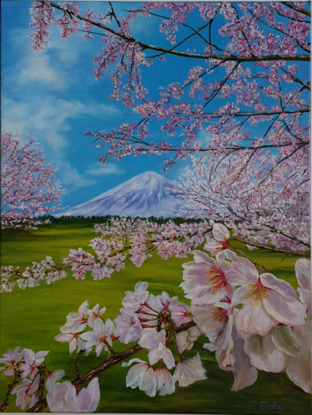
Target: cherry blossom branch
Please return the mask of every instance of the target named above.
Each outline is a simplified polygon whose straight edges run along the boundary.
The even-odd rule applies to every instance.
[[[231,239],[229,240],[245,243],[243,244],[259,248],[270,251],[270,252],[279,253],[283,253],[289,255],[296,256],[300,256],[309,258],[310,257],[310,253],[299,251],[292,251],[280,249],[279,248],[269,247],[268,245],[258,244],[260,243],[250,242],[245,240],[238,237],[231,237]]]
[[[289,2],[282,2],[285,6],[289,8],[305,15],[311,17],[311,11],[298,7],[294,4]]]
[[[9,405],[8,400],[10,396],[12,391],[16,385],[20,382],[22,372],[20,369],[21,363],[19,363],[15,369],[14,367],[14,380],[10,383],[6,384],[8,385],[8,389],[4,399],[0,406],[0,412],[3,412]]]
[[[108,359],[100,364],[96,367],[90,370],[83,375],[76,378],[71,383],[77,387],[81,387],[84,383],[88,382],[101,373],[137,353],[143,349],[138,343],[130,348],[120,353],[116,353]],[[40,412],[47,407],[47,403],[46,399],[44,399],[27,410],[27,412]],[[194,321],[190,321],[190,322],[183,324],[179,327],[176,328],[176,334],[187,330],[192,327],[196,327],[196,323]]]
[[[147,49],[162,52],[168,54],[186,58],[201,59],[207,60],[211,59],[224,61],[225,62],[232,61],[240,63],[247,62],[258,62],[283,61],[301,61],[306,62],[310,61],[309,55],[281,55],[255,56],[248,57],[240,56],[213,55],[201,54],[195,54],[184,52],[176,51],[161,47],[151,45],[137,40],[133,38],[129,38],[117,31],[99,22],[95,22],[72,11],[69,12],[78,19],[87,22],[93,26],[95,26],[107,31],[118,37],[122,38],[124,40],[134,42],[138,44],[143,50]],[[64,12],[64,8],[52,2],[49,4],[53,7]]]

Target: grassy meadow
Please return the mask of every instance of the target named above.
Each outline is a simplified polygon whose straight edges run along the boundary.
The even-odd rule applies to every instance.
[[[59,328],[65,323],[67,313],[76,311],[82,302],[88,300],[90,308],[98,303],[107,308],[104,318],[114,319],[118,314],[125,291],[133,290],[136,281],[148,281],[150,293],[159,294],[165,289],[171,296],[177,295],[183,302],[183,292],[179,285],[182,280],[182,263],[191,260],[191,256],[187,259],[170,258],[165,262],[155,254],[138,269],[130,261],[124,270],[100,281],[93,281],[90,276],[85,280],[76,281],[70,275],[64,280],[56,284],[48,285],[43,281],[39,287],[22,290],[15,288],[12,293],[2,293],[0,306],[1,314],[1,355],[8,349],[14,349],[17,345],[37,351],[50,350],[44,362],[49,370],[64,369],[66,373],[64,380],[74,380],[76,354],[69,355],[68,343],[55,342],[53,337],[60,333]],[[145,393],[137,389],[126,388],[125,378],[129,368],[124,368],[119,364],[100,374],[101,400],[96,412],[167,413],[245,414],[273,413],[311,415],[311,397],[291,382],[284,373],[274,374],[259,372],[257,381],[254,385],[239,392],[230,392],[233,381],[233,373],[219,370],[213,353],[201,347],[208,340],[202,335],[192,350],[184,352],[183,356],[191,357],[200,352],[207,375],[207,379],[196,383],[186,388],[177,388],[176,392],[171,396],[149,398]],[[48,255],[59,265],[70,249],[81,247],[87,250],[90,239],[95,237],[91,225],[73,223],[69,225],[63,224],[44,225],[37,230],[6,230],[1,233],[1,265],[18,265],[23,269],[34,261],[40,261]],[[288,281],[296,288],[297,284],[293,268],[296,258],[284,258],[280,255],[256,250],[248,253],[249,257],[264,266],[275,275]],[[105,359],[105,354],[97,358],[94,352],[81,360],[80,371],[84,373]],[[6,382],[12,380],[0,372],[0,403],[6,394]],[[263,400],[269,405],[275,402],[283,409],[279,411],[261,411],[259,407]],[[19,412],[15,405],[15,397],[11,397],[8,412]],[[119,345],[115,342],[116,351],[124,350],[132,345]],[[141,352],[134,357],[145,358],[146,352]]]

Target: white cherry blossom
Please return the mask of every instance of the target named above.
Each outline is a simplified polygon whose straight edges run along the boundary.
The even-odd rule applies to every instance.
[[[192,384],[196,381],[206,379],[205,370],[202,365],[199,354],[198,354],[192,358],[183,360],[181,358],[177,365],[173,377],[174,381],[178,381],[180,387],[184,387],[188,386]]]
[[[81,339],[86,340],[86,347],[89,348],[95,346],[97,357],[100,355],[103,349],[107,351],[108,350],[108,346],[112,346],[112,340],[111,335],[113,335],[115,329],[115,325],[110,319],[106,319],[105,324],[102,319],[96,319],[93,327],[93,331],[89,331],[84,333],[80,335]]]
[[[283,280],[277,278],[273,275],[269,273],[264,273],[259,276],[257,269],[252,262],[247,259],[241,258],[234,258],[232,262],[232,268],[227,274],[227,278],[233,286],[242,286],[235,290],[232,301],[236,304],[243,304],[242,309],[238,311],[236,323],[238,330],[245,332],[247,334],[258,334],[264,337],[270,330],[270,329],[280,323],[291,326],[299,326],[303,324],[306,316],[305,307],[299,302],[297,294],[290,284]]]
[[[205,242],[204,248],[205,250],[210,252],[212,256],[214,256],[219,252],[225,249],[227,249],[228,245],[228,241],[230,237],[230,235],[229,231],[223,224],[219,223],[215,223],[213,226],[212,230],[213,238],[207,239],[206,244]]]
[[[295,271],[298,282],[300,286],[297,290],[298,290],[301,302],[306,306],[307,311],[311,316],[311,262],[304,258],[300,258],[302,259],[297,260],[295,264]]]
[[[126,386],[134,389],[137,387],[151,397],[156,395],[157,387],[157,382],[155,374],[153,369],[151,365],[140,359],[134,358],[127,362],[122,362],[122,367],[127,367],[133,363],[137,363],[135,366],[131,367],[127,375],[126,380]]]
[[[77,313],[69,313],[67,316],[67,322],[61,327],[60,331],[63,333],[78,333],[82,331],[86,328],[88,320],[88,315],[89,305],[87,301],[85,301],[79,308]]]
[[[163,396],[171,394],[175,392],[175,382],[172,375],[166,367],[159,366],[155,371],[155,376],[157,383],[157,391],[159,391],[160,396]]]
[[[161,359],[162,359],[168,368],[169,370],[175,366],[175,362],[171,351],[166,345],[166,331],[162,330],[159,332],[149,329],[144,329],[139,344],[140,346],[149,350],[148,356],[151,366]]]
[[[88,321],[87,322],[88,326],[92,328],[94,325],[95,320],[98,318],[102,318],[101,316],[105,313],[106,309],[106,307],[99,309],[99,304],[97,304],[92,310],[88,310],[87,314],[89,315]]]

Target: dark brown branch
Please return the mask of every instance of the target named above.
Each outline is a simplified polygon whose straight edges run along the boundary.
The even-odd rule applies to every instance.
[[[290,255],[301,256],[306,257],[310,257],[310,255],[309,253],[294,251],[285,250],[271,247],[257,243],[246,241],[237,237],[231,237],[231,241],[232,240],[244,243],[244,244],[248,245],[267,250],[271,252],[278,253],[284,253]]]
[[[81,374],[80,376],[79,364],[82,356],[85,351],[86,350],[80,350],[78,354],[76,359],[75,370],[77,378],[80,378]]]
[[[213,59],[224,61],[222,62],[232,61],[240,63],[245,62],[253,62],[276,61],[297,61],[310,62],[310,54],[302,55],[276,55],[244,57],[240,56],[228,55],[229,56],[221,55],[215,55],[195,54],[184,52],[177,51],[155,46],[141,42],[133,38],[128,38],[123,34],[101,23],[95,22],[80,15],[71,11],[70,13],[80,20],[85,21],[96,27],[98,27],[115,35],[123,39],[128,42],[134,42],[141,46],[143,50],[147,49],[162,52],[181,57],[197,59],[202,59],[206,60]],[[52,2],[51,1],[51,6],[59,10],[64,11],[62,7]]]
[[[286,2],[282,2],[282,4],[289,8],[294,10],[295,11],[305,15],[311,17],[311,11],[301,8],[300,8],[296,6],[292,3]]]

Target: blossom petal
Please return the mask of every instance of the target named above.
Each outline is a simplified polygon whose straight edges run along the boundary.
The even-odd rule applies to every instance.
[[[274,291],[270,291],[267,296],[262,297],[262,301],[263,305],[268,314],[280,322],[287,325],[294,326],[298,326],[303,325],[306,317],[306,313],[305,306],[297,300],[289,297],[285,297],[281,295]]]
[[[264,336],[269,332],[271,328],[279,323],[279,321],[275,319],[264,310],[260,302],[258,303],[253,303],[244,307],[238,311],[236,321],[236,325],[237,329],[242,331],[247,334],[261,334],[259,335]]]
[[[297,260],[295,264],[295,271],[297,279],[299,284],[305,291],[310,292],[311,292],[311,262],[304,258],[300,258],[302,259]]]

